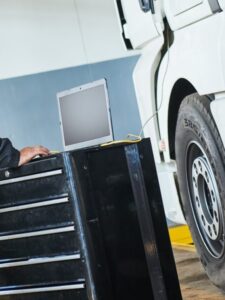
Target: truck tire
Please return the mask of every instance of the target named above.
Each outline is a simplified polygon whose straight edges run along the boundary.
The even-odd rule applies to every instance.
[[[176,129],[175,145],[178,179],[183,207],[186,219],[191,231],[193,240],[197,249],[201,261],[211,281],[218,287],[225,291],[225,170],[225,151],[216,126],[210,111],[210,99],[205,96],[200,97],[198,94],[193,94],[186,97],[182,102],[179,111]]]

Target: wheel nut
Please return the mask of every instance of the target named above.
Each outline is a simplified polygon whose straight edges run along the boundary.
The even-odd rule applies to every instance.
[[[208,173],[206,171],[205,173],[206,181],[209,183]]]
[[[210,226],[208,226],[208,230],[211,237],[212,235],[212,231]]]
[[[200,204],[198,196],[196,196],[196,201],[199,208],[200,206]]]
[[[217,234],[215,224],[213,224],[213,230],[215,234],[216,236]]]
[[[205,224],[205,219],[203,215],[201,217],[204,227],[206,223]]]
[[[218,216],[216,211],[214,211],[214,215],[216,220],[217,223],[218,221]]]

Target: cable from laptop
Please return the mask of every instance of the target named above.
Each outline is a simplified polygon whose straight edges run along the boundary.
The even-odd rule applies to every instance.
[[[122,140],[118,140],[106,143],[100,145],[101,147],[105,147],[113,145],[124,144],[131,144],[140,142],[143,139],[140,136],[132,134],[128,134],[127,137],[127,139]]]

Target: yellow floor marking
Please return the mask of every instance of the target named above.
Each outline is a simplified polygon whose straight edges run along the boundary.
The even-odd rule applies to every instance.
[[[177,247],[182,248],[194,249],[194,246],[190,231],[187,225],[182,225],[180,226],[170,227],[169,230],[169,234],[172,245]]]

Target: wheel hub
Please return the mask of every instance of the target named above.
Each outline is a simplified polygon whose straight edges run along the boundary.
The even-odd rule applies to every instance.
[[[221,239],[221,234],[222,230],[220,223],[219,201],[219,195],[216,183],[211,169],[206,159],[202,156],[197,158],[193,161],[192,168],[192,180],[194,196],[194,200],[193,200],[199,222],[202,228],[208,237],[210,239],[215,241]]]

